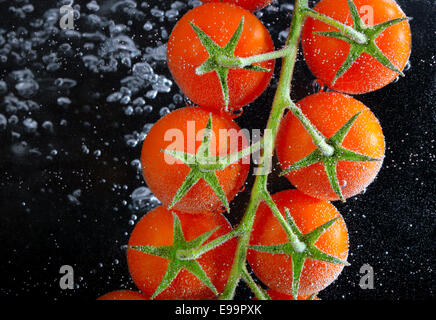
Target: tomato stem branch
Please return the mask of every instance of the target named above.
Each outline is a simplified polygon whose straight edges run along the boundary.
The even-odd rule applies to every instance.
[[[241,150],[240,151],[217,157],[209,157],[204,160],[200,167],[204,170],[222,170],[230,165],[239,161],[239,160],[249,156],[253,153],[258,151],[262,148],[263,140],[260,140],[255,143]]]
[[[241,275],[242,273],[242,278],[250,288],[259,300],[272,300],[269,296],[263,289],[258,286],[251,276],[247,269],[245,265],[242,268]]]
[[[273,200],[271,196],[267,191],[265,194],[264,192],[264,199],[276,218],[278,220],[282,227],[285,231],[291,244],[295,251],[299,253],[303,252],[306,248],[305,244],[299,240],[295,233],[293,232]]]
[[[359,44],[365,44],[368,40],[366,36],[362,33],[356,30],[352,27],[344,24],[312,9],[307,8],[303,11],[305,15],[321,21],[327,24],[336,28],[345,36],[353,40]]]
[[[217,247],[240,234],[240,230],[239,229],[235,229],[230,232],[213,240],[198,248],[196,248],[188,250],[178,250],[177,253],[177,257],[181,260],[194,260],[198,258],[203,254]]]
[[[305,115],[297,105],[290,100],[289,108],[294,115],[298,118],[308,133],[312,138],[314,144],[316,145],[323,155],[328,156],[332,156],[334,153],[334,147],[328,144],[325,137],[321,134]]]
[[[276,139],[280,124],[286,108],[292,105],[290,97],[291,85],[298,49],[299,42],[305,17],[305,10],[308,6],[308,0],[296,0],[294,13],[286,45],[286,54],[283,59],[280,77],[272,108],[266,129],[270,132],[271,141],[273,145],[271,148],[265,148],[259,165],[264,169],[263,174],[256,176],[249,203],[240,226],[242,233],[239,239],[234,261],[230,273],[229,278],[223,293],[220,297],[221,300],[233,299],[236,288],[241,278],[241,275],[246,267],[246,259],[250,236],[256,212],[261,201],[264,200],[264,196],[267,191],[267,181]]]
[[[256,63],[271,60],[285,57],[289,52],[290,48],[286,47],[282,48],[282,49],[262,54],[252,56],[248,57],[240,57],[239,60],[241,67],[243,67]]]

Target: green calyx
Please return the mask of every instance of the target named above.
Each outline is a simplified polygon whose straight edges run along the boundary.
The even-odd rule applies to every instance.
[[[236,69],[243,68],[248,70],[268,72],[271,70],[254,65],[245,65],[240,58],[236,57],[234,53],[242,33],[244,22],[244,17],[242,17],[239,25],[227,44],[223,47],[221,47],[217,44],[202,30],[192,22],[189,22],[191,26],[199,38],[201,42],[209,54],[209,58],[200,66],[196,70],[196,74],[201,75],[215,71],[220,81],[225,106],[225,110],[227,113],[229,106],[229,91],[227,78],[228,78],[229,69]]]
[[[348,0],[348,4],[353,21],[353,26],[354,30],[362,34],[366,37],[366,42],[359,41],[359,42],[338,31],[320,32],[315,32],[317,34],[342,40],[348,42],[350,45],[350,50],[345,61],[339,69],[332,81],[331,85],[334,85],[337,80],[348,70],[362,53],[366,53],[373,57],[383,65],[393,71],[399,73],[402,77],[405,74],[387,58],[375,43],[375,41],[382,32],[389,27],[399,23],[408,19],[407,17],[394,19],[372,26],[368,26],[363,22],[355,5],[352,0]]]
[[[292,294],[295,300],[297,301],[299,284],[302,270],[306,259],[311,259],[348,266],[349,263],[328,254],[322,251],[315,246],[316,242],[326,230],[330,228],[340,217],[331,220],[320,226],[314,230],[306,234],[302,234],[292,217],[288,209],[285,207],[286,219],[288,225],[300,242],[304,243],[305,247],[303,251],[296,251],[292,238],[288,237],[289,241],[282,244],[265,246],[259,245],[250,246],[250,249],[260,252],[275,254],[284,254],[290,256],[292,261]]]
[[[158,247],[154,246],[132,246],[131,249],[137,250],[148,254],[161,257],[169,260],[168,267],[164,276],[150,299],[153,299],[168,287],[182,269],[183,267],[194,275],[216,295],[219,295],[217,290],[199,263],[194,259],[185,259],[183,260],[179,258],[178,251],[183,250],[187,250],[187,251],[200,248],[217,230],[218,228],[209,231],[190,241],[186,241],[183,232],[180,220],[175,212],[173,212],[173,244],[170,246],[162,246]]]
[[[225,207],[227,211],[230,211],[229,203],[224,191],[221,186],[216,175],[216,171],[224,169],[230,165],[251,154],[253,146],[251,146],[237,153],[220,156],[211,156],[210,147],[212,133],[212,114],[209,114],[209,119],[203,134],[202,143],[198,149],[196,154],[189,154],[184,152],[164,149],[161,152],[168,154],[184,163],[190,167],[190,170],[184,181],[176,193],[168,209],[173,208],[176,203],[183,198],[192,187],[201,179],[207,182],[217,196]]]
[[[318,148],[314,151],[304,158],[296,162],[280,174],[284,175],[288,173],[311,165],[320,162],[322,163],[332,188],[341,201],[345,202],[342,192],[342,190],[337,177],[337,165],[338,161],[348,161],[363,162],[380,161],[380,159],[373,158],[347,149],[341,146],[347,134],[360,114],[360,112],[351,117],[331,138],[326,139],[327,144],[334,148],[334,153],[329,156],[323,154]]]

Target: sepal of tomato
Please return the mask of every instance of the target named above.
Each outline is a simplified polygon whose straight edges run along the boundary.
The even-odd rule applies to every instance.
[[[141,157],[141,161],[145,180],[150,189],[165,207],[188,213],[221,212],[229,208],[229,203],[243,187],[250,167],[248,162],[251,148],[246,148],[248,143],[242,130],[230,117],[213,111],[198,107],[187,107],[175,110],[158,121],[152,128],[144,141]]]
[[[239,59],[274,51],[274,45],[268,31],[259,19],[250,12],[240,7],[226,3],[215,2],[202,5],[191,10],[180,19],[173,30],[168,42],[167,56],[168,66],[176,82],[189,99],[203,107],[218,110],[222,112],[239,110],[259,97],[268,85],[272,77],[274,70],[275,61],[271,60],[259,62],[254,65],[245,66]]]
[[[366,53],[378,60],[381,64],[395,72],[396,72],[403,76],[405,74],[388,59],[379,48],[375,42],[375,39],[387,28],[408,19],[407,17],[403,17],[383,22],[374,26],[366,26],[362,20],[356,7],[353,0],[348,0],[348,3],[353,21],[353,25],[355,30],[367,36],[367,43],[357,43],[356,41],[345,36],[340,32],[335,31],[325,32],[317,32],[317,34],[342,40],[348,42],[350,45],[350,51],[345,61],[339,69],[332,81],[332,85],[334,85],[337,79],[343,75],[353,64],[362,53]]]
[[[352,151],[341,146],[347,134],[360,114],[362,112],[358,112],[345,123],[331,138],[327,139],[327,144],[333,147],[334,151],[333,155],[325,155],[318,149],[316,149],[306,157],[296,162],[281,173],[281,175],[285,175],[292,171],[294,171],[311,165],[319,162],[323,164],[326,173],[331,186],[334,191],[341,201],[346,202],[337,176],[337,165],[338,161],[348,161],[363,162],[382,161],[378,159]]]
[[[313,73],[334,90],[351,94],[360,94],[376,90],[383,87],[392,81],[398,74],[404,76],[403,70],[410,54],[410,28],[407,23],[407,18],[395,2],[390,0],[382,3],[374,4],[374,1],[358,0],[347,0],[354,30],[363,35],[367,41],[358,41],[338,31],[332,31],[332,27],[323,25],[323,23],[309,18],[305,25],[303,32],[303,49],[306,61]],[[339,21],[346,23],[347,19],[342,5],[331,0],[323,0],[313,9],[306,9],[321,14],[336,14]],[[359,13],[355,2],[363,8],[370,6],[375,20],[379,20],[379,24],[371,25],[365,24]],[[323,40],[322,37],[329,37],[330,41]],[[342,59],[343,54],[346,58]]]
[[[348,233],[343,218],[331,203],[310,197],[297,190],[287,190],[272,195],[273,205],[268,202],[261,203],[257,211],[252,231],[247,259],[254,272],[261,281],[270,288],[281,293],[295,296],[315,294],[330,284],[339,274],[345,265],[348,252]],[[286,221],[293,234],[292,238],[274,213],[276,210]],[[297,250],[295,246],[296,239],[304,245]]]
[[[192,22],[190,24],[208,53],[209,57],[203,64],[196,69],[197,75],[202,75],[211,72],[216,72],[221,86],[225,107],[224,111],[228,113],[229,103],[229,93],[228,78],[229,70],[233,68],[225,66],[225,64],[237,66],[239,61],[237,57],[235,57],[235,50],[242,34],[244,23],[244,18],[243,15],[237,28],[227,44],[223,47],[221,47],[217,44],[201,29]],[[247,70],[263,72],[269,72],[272,70],[253,65],[241,67]]]
[[[203,134],[203,138],[202,143],[198,150],[196,155],[178,151],[165,149],[161,151],[170,155],[186,164],[190,167],[190,171],[182,184],[176,193],[169,207],[170,210],[179,200],[183,198],[190,189],[201,179],[207,182],[212,189],[223,204],[228,212],[230,211],[229,202],[224,191],[219,182],[216,174],[216,170],[222,170],[251,153],[250,147],[244,149],[240,152],[219,157],[215,156],[216,157],[211,156],[210,143],[212,133],[212,115],[209,113],[209,119]]]
[[[191,240],[186,240],[180,219],[176,212],[171,212],[173,217],[173,244],[166,246],[138,245],[130,245],[130,249],[142,252],[151,255],[163,258],[169,261],[165,274],[151,296],[151,300],[155,298],[171,285],[171,284],[183,268],[191,273],[213,292],[214,295],[218,295],[218,291],[199,262],[195,259],[179,258],[178,251],[187,251],[200,248],[204,243],[208,241],[211,237],[220,227],[220,226],[203,233]]]
[[[333,154],[323,154],[316,146],[299,119],[291,113],[287,114],[281,124],[277,139],[277,156],[281,166],[285,170],[286,176],[295,187],[306,194],[316,198],[331,201],[347,199],[360,193],[375,179],[381,167],[385,152],[385,144],[383,132],[379,122],[373,113],[361,102],[349,96],[340,93],[328,92],[320,92],[300,100],[297,105],[318,131],[328,145],[333,148]]]
[[[330,228],[340,217],[337,217],[325,223],[308,233],[304,234],[299,229],[291,215],[288,208],[285,209],[286,220],[292,230],[299,240],[301,242],[305,244],[305,248],[301,253],[295,250],[290,238],[288,242],[276,245],[253,245],[249,248],[259,252],[263,252],[273,254],[283,254],[291,257],[292,265],[292,294],[294,297],[298,297],[298,291],[301,274],[306,259],[311,259],[321,261],[348,266],[348,262],[337,258],[322,251],[315,246],[316,242],[326,230]]]

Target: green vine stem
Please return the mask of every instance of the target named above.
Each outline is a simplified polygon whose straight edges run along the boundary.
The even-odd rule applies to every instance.
[[[338,29],[342,34],[360,44],[365,44],[368,40],[366,36],[362,33],[357,31],[351,27],[341,23],[325,15],[314,10],[309,8],[305,8],[304,13],[309,16],[326,23]]]
[[[330,157],[334,155],[335,149],[329,142],[316,128],[302,112],[298,106],[291,100],[291,86],[304,20],[309,16],[324,22],[338,29],[341,34],[352,41],[361,44],[368,42],[367,35],[313,10],[308,7],[308,0],[295,0],[295,7],[288,37],[285,46],[279,50],[263,54],[243,58],[222,54],[218,54],[213,57],[220,68],[242,68],[251,66],[255,63],[283,57],[279,82],[266,128],[269,135],[268,142],[264,141],[265,137],[260,141],[232,155],[226,159],[219,157],[206,157],[206,162],[201,164],[203,170],[218,170],[258,150],[262,150],[259,167],[260,171],[257,175],[251,192],[251,196],[243,218],[239,226],[231,232],[216,239],[200,247],[177,251],[177,258],[181,260],[189,260],[196,259],[205,253],[233,238],[238,237],[238,242],[235,257],[225,289],[219,299],[224,300],[234,299],[235,290],[242,278],[252,290],[258,299],[264,300],[271,299],[253,280],[246,267],[246,260],[250,237],[257,209],[262,201],[267,204],[284,229],[293,248],[297,252],[305,252],[306,244],[299,239],[278,209],[267,189],[268,176],[271,170],[271,161],[279,127],[286,109],[290,110],[300,121],[323,156]],[[204,38],[208,36],[199,34]],[[196,30],[201,34],[201,30]],[[240,26],[242,28],[243,20]]]
[[[332,156],[334,152],[334,148],[327,143],[325,138],[312,124],[297,105],[291,101],[289,107],[291,111],[300,121],[306,130],[312,138],[315,145],[316,145],[323,155],[328,156]]]
[[[225,56],[217,57],[217,60],[222,67],[233,68],[243,68],[252,64],[275,59],[283,58],[287,56],[292,49],[292,48],[287,45],[281,49],[274,51],[247,57],[239,57],[229,58]],[[305,17],[310,16],[338,29],[341,34],[359,44],[364,44],[368,42],[367,36],[363,33],[356,30],[352,27],[342,23],[312,9],[308,8],[306,7],[301,10],[301,14]]]
[[[291,82],[293,75],[298,50],[298,46],[305,17],[305,10],[308,6],[308,0],[296,0],[295,9],[286,45],[288,49],[283,59],[280,77],[271,112],[266,129],[270,131],[273,145],[275,145],[278,129],[284,114],[285,109],[292,105],[290,96],[291,90]],[[245,268],[247,251],[252,227],[254,222],[255,214],[261,201],[265,200],[265,194],[267,194],[267,180],[271,165],[269,160],[273,157],[274,148],[264,149],[260,164],[263,169],[262,174],[256,176],[249,203],[245,214],[240,226],[243,231],[239,239],[235,258],[226,287],[223,293],[220,297],[221,300],[228,300],[233,299],[236,288],[240,280],[242,270]]]
[[[241,274],[242,278],[250,288],[256,296],[258,299],[265,300],[271,300],[271,299],[267,293],[261,288],[257,285],[249,273],[245,265],[242,268]]]
[[[290,240],[291,244],[295,251],[300,253],[304,251],[306,247],[304,243],[299,240],[298,238],[291,229],[289,225],[286,221],[277,207],[271,196],[267,191],[264,195],[264,200],[270,208],[272,211],[275,217],[279,222]]]

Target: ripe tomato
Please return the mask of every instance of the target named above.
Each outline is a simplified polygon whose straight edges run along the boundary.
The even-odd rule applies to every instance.
[[[204,3],[215,2],[224,2],[234,4],[248,10],[253,11],[259,10],[265,7],[273,1],[274,0],[203,0]]]
[[[224,3],[209,3],[195,8],[184,15],[178,22],[172,32],[168,43],[167,54],[167,62],[174,79],[185,94],[195,103],[201,106],[221,110],[225,108],[224,98],[219,80],[215,71],[200,75],[196,74],[195,69],[207,60],[209,55],[189,23],[192,22],[209,35],[213,41],[222,47],[226,45],[239,25],[242,17],[245,18],[242,34],[235,50],[235,57],[245,57],[273,51],[274,47],[272,40],[267,30],[257,17],[242,8]],[[241,108],[256,99],[267,87],[273,74],[274,61],[266,61],[255,65],[271,70],[270,72],[252,71],[241,69],[230,69],[228,76],[229,98],[229,110],[236,110]]]
[[[293,296],[285,294],[269,289],[270,290],[266,290],[266,292],[272,300],[294,300]],[[307,295],[303,296],[299,295],[301,296],[298,296],[297,300],[309,300],[309,299],[311,296],[312,295]],[[320,298],[316,297],[310,300],[322,300]],[[256,296],[253,300],[258,300]]]
[[[334,206],[328,202],[315,199],[305,195],[297,190],[286,190],[271,196],[284,217],[285,208],[289,209],[291,215],[299,229],[304,235],[336,217],[341,217],[332,226],[325,231],[315,243],[316,247],[326,253],[340,259],[346,259],[348,254],[348,233],[344,220]],[[284,294],[292,295],[292,262],[290,256],[283,254],[272,254],[249,249],[247,259],[254,272],[264,284],[271,289]],[[307,259],[304,264],[300,279],[299,290],[299,295],[309,295],[318,292],[328,286],[342,272],[343,266],[322,261]],[[261,203],[257,211],[249,245],[275,245],[288,242],[287,235],[278,221],[265,203]]]
[[[346,136],[342,144],[343,147],[352,151],[378,159],[383,159],[385,150],[385,144],[383,132],[377,119],[367,107],[352,97],[337,93],[319,93],[303,98],[298,104],[302,111],[314,125],[325,137],[329,138],[335,133],[356,113],[361,112]],[[311,138],[299,121],[292,113],[288,113],[283,120],[277,138],[277,156],[282,168],[285,169],[292,164],[308,155],[316,148]],[[339,161],[337,165],[337,176],[344,198],[349,198],[361,192],[374,180],[382,165],[382,161],[368,162]],[[326,200],[338,200],[338,196],[333,191],[322,163],[317,163],[304,168],[289,172],[286,176],[297,189],[313,197]]]
[[[267,290],[267,292],[272,300],[294,300],[293,296],[291,295],[284,294],[270,289],[271,290]],[[309,300],[309,299],[311,295],[307,295],[305,296],[298,296],[298,299],[296,300]],[[315,297],[311,300],[320,300],[320,298],[316,297]]]
[[[176,193],[184,181],[190,170],[186,164],[178,160],[172,163],[175,159],[171,156],[163,153],[161,149],[170,149],[195,154],[201,144],[202,134],[207,124],[210,112],[212,115],[212,130],[216,138],[211,140],[211,155],[224,155],[239,151],[248,145],[246,139],[238,125],[227,116],[221,115],[199,107],[186,107],[174,111],[160,119],[149,132],[143,144],[141,159],[144,177],[148,186],[166,208],[170,205]],[[188,191],[182,199],[175,204],[174,209],[190,213],[198,213],[222,210],[223,204],[206,181],[201,179]],[[243,159],[222,170],[216,171],[217,178],[229,202],[233,199],[242,187],[246,179],[249,169],[249,162]],[[220,139],[223,133],[228,133],[227,139]]]
[[[163,258],[129,248],[133,246],[171,246],[173,242],[173,217],[171,212],[161,206],[148,213],[138,222],[131,235],[127,252],[128,267],[133,280],[146,297],[152,296],[165,274],[168,266],[168,260]],[[219,293],[223,291],[233,262],[237,243],[236,239],[232,239],[204,254],[197,260]],[[185,239],[191,241],[204,233],[219,227],[208,240],[208,242],[231,231],[231,227],[227,220],[220,214],[209,214],[195,215],[177,212],[177,216],[180,220]],[[168,287],[154,299],[206,299],[214,297],[214,293],[195,276],[186,269],[182,269]]]
[[[313,74],[332,89],[351,94],[360,94],[370,92],[382,88],[394,80],[399,74],[384,66],[374,58],[366,53],[361,54],[348,71],[343,75],[331,87],[331,82],[339,69],[344,62],[349,52],[350,44],[341,40],[316,34],[314,32],[336,31],[336,29],[318,20],[308,18],[303,29],[302,42],[305,59]],[[411,33],[408,21],[403,21],[384,30],[376,39],[376,44],[395,66],[403,70],[409,58],[411,49]],[[386,21],[406,16],[394,0],[353,0],[365,24],[375,25]],[[322,0],[313,9],[348,25],[352,25],[351,14],[346,0]]]
[[[110,292],[96,299],[99,300],[147,300],[146,297],[139,292],[132,291],[128,290],[118,290],[120,291],[116,291]]]

